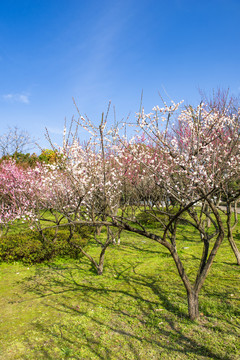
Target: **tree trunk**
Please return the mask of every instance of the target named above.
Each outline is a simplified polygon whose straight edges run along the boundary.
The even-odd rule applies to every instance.
[[[206,224],[207,228],[210,228],[211,226],[211,221],[210,218],[206,215],[209,214],[209,206],[207,203],[205,206],[206,220]]]
[[[199,311],[198,294],[194,291],[192,291],[187,293],[188,299],[188,310],[189,318],[192,320],[194,320],[198,318],[199,316]]]
[[[230,234],[228,238],[230,244],[235,256],[237,261],[237,265],[239,265],[240,267],[240,252],[233,238],[232,234]]]
[[[231,203],[227,203],[227,220],[228,238],[229,242],[236,258],[237,262],[237,263],[240,267],[240,252],[233,238],[233,230],[237,224],[238,223],[237,214],[237,203],[235,203],[234,213],[235,217],[235,222],[233,226],[231,226],[231,218],[232,212],[231,207]]]
[[[103,273],[104,260],[105,254],[106,249],[108,245],[102,249],[99,259],[99,263],[97,269],[97,271],[98,275],[102,275]]]
[[[98,275],[102,275],[103,273],[103,266],[100,266],[100,264],[97,268],[97,273]]]
[[[199,293],[198,289],[197,291],[193,289],[186,273],[182,263],[179,257],[177,251],[173,248],[175,247],[170,247],[169,249],[172,255],[178,270],[179,274],[187,292],[188,304],[188,312],[190,320],[194,320],[198,318],[199,316],[198,291]]]

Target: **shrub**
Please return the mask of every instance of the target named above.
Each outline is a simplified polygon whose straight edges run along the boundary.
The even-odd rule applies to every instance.
[[[74,247],[68,242],[69,232],[67,229],[59,229],[56,240],[53,240],[55,232],[52,228],[44,231],[44,234],[47,241],[44,241],[40,233],[33,231],[29,231],[17,234],[11,234],[1,237],[0,242],[0,261],[10,262],[15,261],[21,261],[26,264],[38,263],[52,259],[56,257],[80,258],[81,254],[80,250]],[[86,229],[78,229],[73,235],[72,242],[76,243],[82,247],[86,246],[87,242],[90,237],[91,231]]]

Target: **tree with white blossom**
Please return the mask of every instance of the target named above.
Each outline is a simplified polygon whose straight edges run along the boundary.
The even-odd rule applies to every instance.
[[[240,151],[238,114],[231,118],[227,114],[216,111],[208,111],[202,103],[195,110],[190,106],[183,110],[171,125],[171,119],[179,106],[173,103],[169,108],[166,104],[163,108],[155,107],[153,114],[146,114],[142,111],[138,116],[138,125],[150,140],[152,147],[145,147],[143,156],[130,149],[130,153],[134,158],[138,165],[142,167],[142,173],[137,175],[141,181],[137,184],[135,176],[131,184],[137,188],[141,182],[145,184],[146,194],[151,187],[151,194],[156,194],[165,201],[153,201],[152,196],[147,195],[144,200],[146,204],[138,203],[138,210],[150,214],[159,224],[163,229],[161,234],[148,229],[136,220],[134,226],[132,217],[130,225],[128,216],[112,217],[114,223],[126,230],[140,234],[159,243],[168,249],[174,260],[180,276],[187,292],[189,315],[192,320],[199,316],[198,296],[201,289],[224,237],[224,227],[219,210],[216,205],[216,197],[225,185],[239,177],[240,169]],[[177,243],[178,225],[181,220],[198,230],[203,247],[198,271],[195,280],[191,282],[178,252]],[[159,124],[160,120],[167,124],[165,130],[159,130]],[[206,218],[213,224],[211,230],[206,224]],[[226,133],[229,135],[226,142]],[[210,210],[206,210],[206,204]]]

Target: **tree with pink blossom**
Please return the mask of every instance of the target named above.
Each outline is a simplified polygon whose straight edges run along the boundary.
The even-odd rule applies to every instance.
[[[14,221],[20,219],[32,218],[34,214],[34,209],[36,204],[35,200],[34,191],[32,184],[36,184],[36,171],[28,170],[22,168],[18,166],[14,160],[9,159],[1,162],[0,167],[0,222],[3,227]]]

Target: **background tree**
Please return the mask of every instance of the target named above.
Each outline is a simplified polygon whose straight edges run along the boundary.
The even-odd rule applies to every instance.
[[[21,130],[17,127],[12,128],[10,127],[6,133],[0,136],[0,154],[1,158],[3,156],[12,155],[16,153],[26,153],[33,146],[34,142],[27,131],[23,130]]]
[[[240,178],[236,178],[232,183],[223,184],[222,189],[219,198],[219,204],[222,199],[224,205],[220,208],[227,218],[227,236],[228,240],[236,258],[237,264],[240,265],[240,252],[234,239],[233,235],[233,231],[236,227],[238,223],[238,206],[240,195]],[[235,128],[231,128],[225,129],[225,141],[228,142],[228,138],[232,138],[231,130],[236,132],[235,141],[240,145],[239,122],[240,121],[239,114],[239,97],[234,96],[230,94],[229,89],[225,90],[220,88],[215,91],[213,90],[211,95],[209,97],[204,91],[200,91],[201,96],[207,107],[210,111],[217,111],[230,117],[235,119],[238,124]]]

